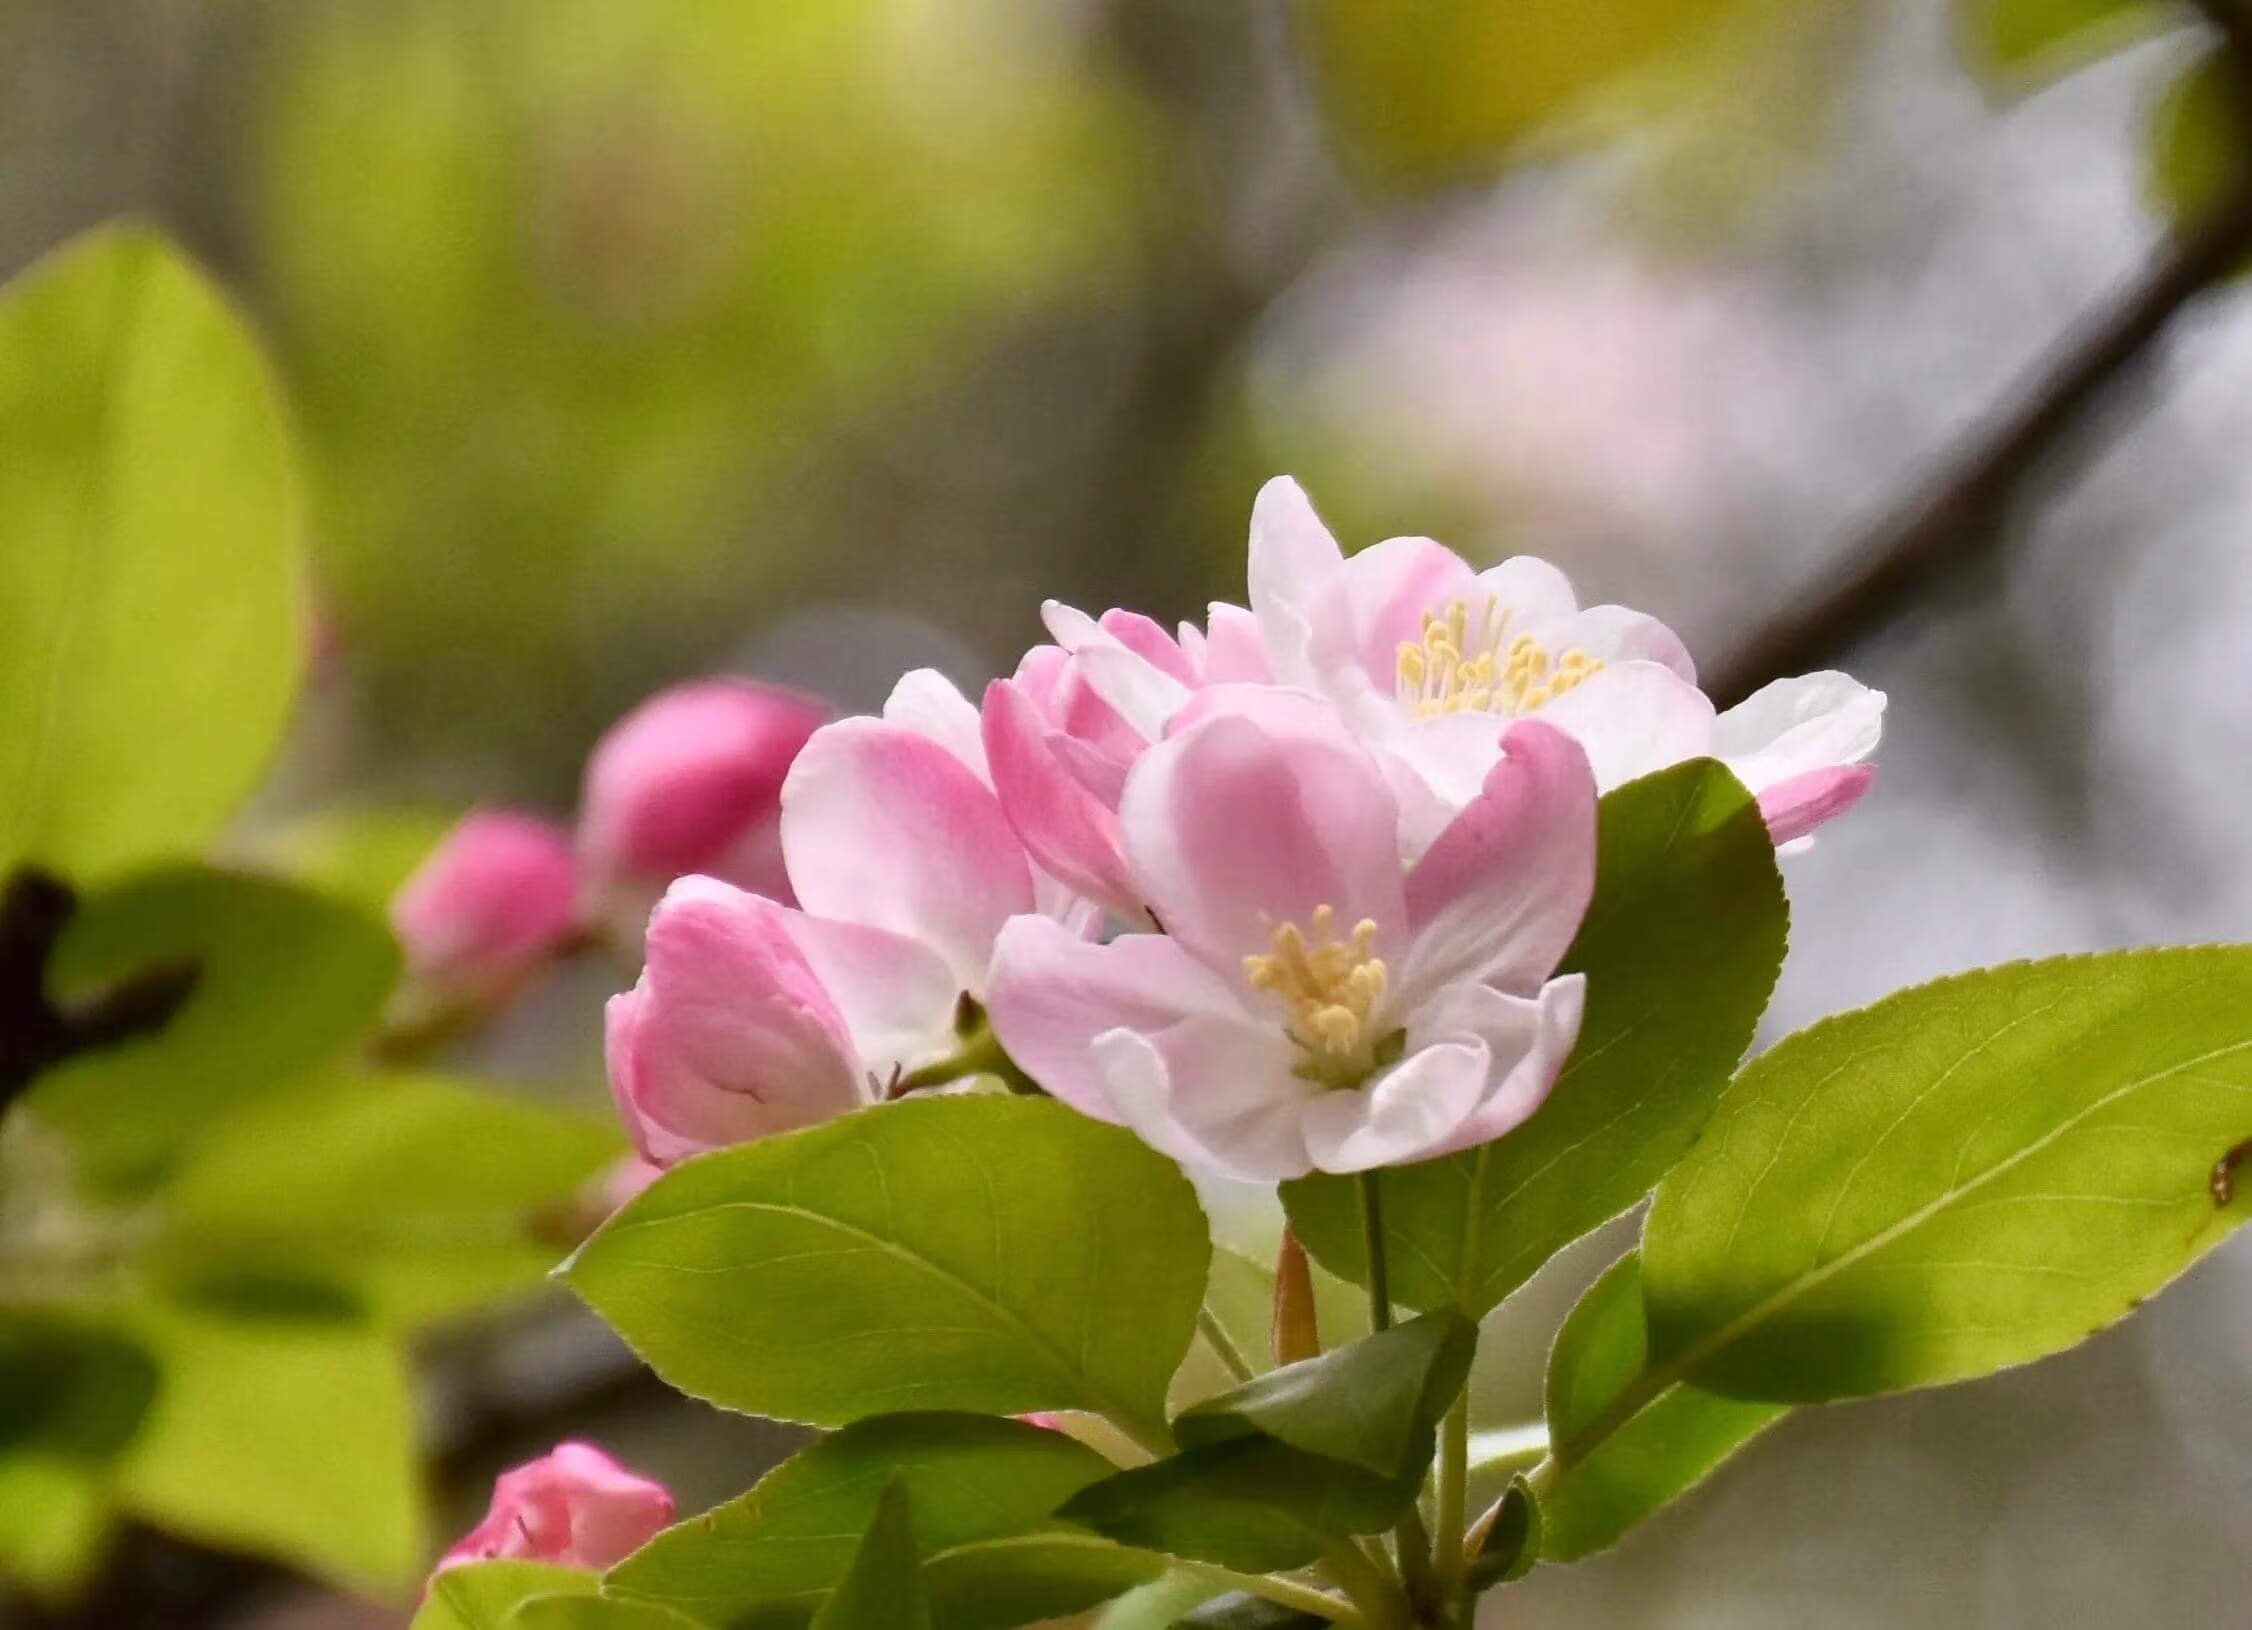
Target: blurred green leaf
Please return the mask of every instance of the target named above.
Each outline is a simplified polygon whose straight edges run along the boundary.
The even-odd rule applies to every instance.
[[[49,982],[60,992],[103,985],[154,965],[193,962],[201,971],[185,1003],[163,1030],[150,1037],[76,1057],[44,1076],[27,1099],[44,1119],[74,1135],[90,1175],[113,1188],[147,1188],[218,1113],[338,1057],[373,1027],[398,974],[398,952],[382,925],[340,905],[271,880],[197,868],[175,868],[131,878],[87,899],[57,947]]]
[[[1132,1548],[1254,1572],[1290,1570],[1312,1563],[1330,1540],[1387,1529],[1412,1504],[1422,1479],[1420,1467],[1406,1477],[1383,1478],[1350,1464],[1297,1450],[1261,1434],[1213,1442],[1112,1476],[1077,1493],[1056,1514]]]
[[[1956,18],[1972,62],[2008,83],[2039,84],[2094,62],[2182,20],[2186,12],[2161,0],[1957,0]]]
[[[76,1594],[98,1566],[113,1524],[97,1475],[82,1463],[42,1453],[0,1449],[0,1580],[11,1581],[37,1597],[59,1600]]]
[[[1970,1378],[2070,1347],[2128,1313],[2252,1214],[2252,1192],[2219,1206],[2210,1184],[2215,1161],[2252,1135],[2252,946],[2126,952],[2014,964],[1935,981],[1787,1037],[1738,1076],[1701,1141],[1661,1184],[1645,1228],[1641,1264],[1652,1361],[1635,1393],[1675,1378],[1747,1399],[1814,1402]]]
[[[344,903],[377,920],[387,920],[392,898],[460,819],[460,812],[418,807],[357,807],[320,811],[294,821],[273,836],[264,853],[275,870],[304,887]]]
[[[902,1486],[896,1480],[885,1487],[849,1567],[815,1613],[811,1630],[929,1630],[933,1619],[921,1576],[909,1502]]]
[[[1552,1441],[1561,1448],[1554,1477],[1539,1496],[1538,1541],[1542,1557],[1557,1561],[1577,1560],[1613,1545],[1626,1531],[1699,1482],[1738,1448],[1786,1414],[1786,1406],[1724,1398],[1685,1382],[1673,1382],[1623,1421],[1608,1421],[1606,1412],[1642,1377],[1649,1355],[1638,1257],[1632,1252],[1606,1271],[1583,1295],[1560,1329],[1551,1354],[1547,1380],[1547,1411]],[[1592,1429],[1601,1433],[1581,1451],[1577,1442]]]
[[[1325,106],[1345,155],[1373,179],[1396,185],[1430,184],[1490,168],[1541,127],[1584,109],[1591,97],[1625,78],[1655,70],[1697,45],[1740,6],[1741,0],[1394,0],[1300,0]]]
[[[670,1529],[609,1572],[604,1589],[620,1596],[656,1601],[734,1630],[798,1630],[845,1574],[884,1489],[896,1478],[909,1500],[934,1622],[945,1630],[981,1630],[1079,1611],[1154,1575],[1162,1564],[1121,1551],[1052,1516],[1066,1498],[1112,1472],[1109,1461],[1062,1433],[1011,1420],[964,1414],[929,1413],[874,1417],[845,1428],[797,1454],[740,1498]]]
[[[78,881],[98,880],[150,859],[191,855],[208,843],[258,778],[285,724],[300,666],[305,588],[299,564],[299,490],[286,423],[271,379],[241,320],[194,267],[155,234],[138,228],[109,228],[86,235],[42,261],[0,294],[0,628],[0,845],[0,876],[29,859]]]
[[[381,1322],[410,1326],[460,1313],[537,1286],[561,1256],[553,1215],[625,1148],[616,1126],[432,1077],[362,1077],[271,1096],[224,1120],[199,1144],[164,1191],[162,1232],[153,1246],[153,1269],[185,1297],[245,1277],[309,1279],[343,1288]]]
[[[1381,1176],[1391,1289],[1398,1302],[1423,1309],[1453,1304],[1474,1319],[1490,1310],[1564,1246],[1639,1201],[1697,1135],[1752,1036],[1781,964],[1789,915],[1770,840],[1750,794],[1718,763],[1701,759],[1644,777],[1608,793],[1601,803],[1595,897],[1563,967],[1588,974],[1588,1001],[1577,1047],[1546,1102],[1527,1123],[1496,1142],[1436,1161],[1387,1170]],[[1357,1283],[1366,1277],[1357,1180],[1318,1174],[1282,1186],[1293,1229],[1322,1264]]]
[[[431,1579],[426,1599],[414,1619],[410,1630],[505,1630],[512,1612],[521,1604],[539,1597],[558,1595],[591,1595],[597,1588],[599,1576],[591,1571],[523,1561],[507,1560],[465,1564],[442,1570]]]
[[[1161,1433],[1166,1386],[1189,1346],[1211,1251],[1203,1212],[1180,1170],[1123,1129],[1097,1122],[1048,1099],[949,1095],[901,1102],[697,1158],[667,1173],[590,1237],[567,1266],[569,1283],[673,1386],[730,1408],[819,1424],[843,1424],[884,1404],[1006,1412],[1089,1409],[1146,1435]]]
[[[157,1385],[157,1367],[144,1348],[119,1332],[58,1312],[0,1308],[0,1455],[35,1453],[92,1466],[108,1462],[131,1440],[146,1414]]]
[[[1103,1608],[1095,1618],[1091,1630],[1170,1630],[1183,1613],[1202,1605],[1221,1592],[1210,1582],[1183,1574],[1172,1574],[1135,1588]]]
[[[1229,1246],[1215,1245],[1204,1305],[1255,1371],[1273,1368],[1272,1339],[1274,1270]],[[1326,1346],[1341,1346],[1369,1333],[1367,1296],[1317,1264],[1311,1264],[1319,1332]],[[1200,1341],[1175,1379],[1174,1394],[1183,1406],[1234,1386],[1234,1378]]]
[[[1441,1310],[1273,1371],[1180,1414],[1173,1426],[1184,1449],[1261,1434],[1308,1453],[1351,1464],[1387,1480],[1422,1470],[1431,1462],[1435,1425],[1461,1392],[1476,1348],[1476,1325],[1451,1310]]]
[[[2252,161],[2244,148],[2247,113],[2239,104],[2238,81],[2226,49],[2212,51],[2185,70],[2166,91],[2153,117],[2148,188],[2158,209],[2179,228],[2191,228],[2209,219],[2247,184],[2247,167]]]
[[[162,1381],[146,1425],[115,1467],[114,1490],[122,1507],[163,1527],[209,1543],[275,1557],[325,1577],[362,1588],[397,1589],[414,1581],[422,1564],[425,1520],[414,1446],[414,1413],[407,1367],[395,1344],[376,1328],[351,1322],[229,1318],[152,1300],[129,1309],[130,1327],[158,1358]]]

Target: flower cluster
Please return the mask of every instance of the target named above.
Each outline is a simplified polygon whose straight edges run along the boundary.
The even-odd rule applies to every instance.
[[[1884,697],[1835,672],[1782,681],[1723,714],[1700,689],[1683,643],[1658,620],[1617,606],[1581,607],[1560,571],[1524,556],[1481,572],[1430,539],[1391,539],[1347,558],[1291,480],[1261,492],[1251,522],[1248,607],[1215,604],[1205,625],[1169,632],[1142,614],[1045,608],[1051,636],[974,704],[935,672],[907,674],[877,717],[843,719],[810,732],[780,785],[776,875],[683,875],[651,915],[642,978],[607,1013],[611,1085],[641,1153],[656,1164],[824,1120],[900,1093],[995,1076],[1120,1124],[1180,1162],[1256,1180],[1359,1171],[1432,1157],[1500,1137],[1537,1109],[1577,1039],[1584,981],[1557,972],[1592,895],[1597,795],[1621,782],[1693,757],[1718,757],[1751,789],[1777,843],[1795,843],[1866,790]]]

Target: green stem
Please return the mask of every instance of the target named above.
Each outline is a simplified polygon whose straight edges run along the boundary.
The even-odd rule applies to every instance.
[[[1198,1311],[1197,1328],[1220,1362],[1239,1383],[1251,1381],[1255,1372],[1209,1307],[1204,1305]]]
[[[1373,1330],[1382,1332],[1391,1326],[1391,1305],[1378,1173],[1371,1169],[1360,1174],[1358,1186],[1361,1203],[1371,1324]]]
[[[1459,1585],[1464,1573],[1466,1505],[1469,1455],[1469,1402],[1467,1385],[1449,1410],[1443,1422],[1437,1485],[1435,1569],[1443,1583],[1451,1588]]]
[[[1355,1543],[1335,1539],[1324,1543],[1321,1564],[1357,1606],[1364,1621],[1373,1630],[1404,1630],[1407,1622],[1406,1604],[1386,1570],[1369,1560]]]

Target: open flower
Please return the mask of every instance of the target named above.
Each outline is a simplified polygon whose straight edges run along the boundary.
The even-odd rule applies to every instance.
[[[1838,672],[1780,680],[1717,717],[1680,639],[1654,618],[1612,604],[1581,608],[1565,575],[1544,561],[1520,555],[1481,573],[1431,539],[1395,537],[1346,558],[1295,481],[1280,477],[1263,488],[1254,507],[1249,557],[1250,602],[1277,680],[1328,697],[1371,750],[1409,773],[1394,781],[1411,801],[1410,824],[1430,830],[1473,797],[1512,720],[1534,716],[1571,734],[1585,749],[1601,789],[1697,756],[1717,756],[1757,795],[1777,842],[1791,841],[1854,803],[1874,774],[1860,764],[1877,746],[1885,697]]]
[[[982,741],[996,790],[1015,831],[1038,864],[1073,889],[1132,920],[1143,911],[1124,858],[1116,811],[1128,772],[1194,694],[1208,686],[1265,683],[1271,676],[1256,625],[1246,609],[1215,603],[1207,630],[1183,623],[1176,637],[1139,613],[1113,609],[1096,619],[1053,600],[1042,611],[1056,643],[1034,647],[1011,678],[988,686],[982,714]]]
[[[1256,1180],[1368,1169],[1432,1157],[1499,1137],[1538,1108],[1576,1039],[1585,988],[1580,976],[1551,977],[1583,917],[1593,883],[1595,791],[1585,756],[1565,734],[1536,723],[1512,727],[1479,791],[1403,877],[1399,804],[1377,763],[1310,697],[1244,688],[1241,710],[1203,718],[1146,752],[1129,776],[1118,811],[1131,878],[1165,930],[1090,945],[1035,917],[1014,920],[1000,936],[989,997],[995,1029],[1015,1061],[1052,1093],[1090,1115],[1127,1125],[1172,1157]]]
[[[565,1442],[543,1457],[499,1476],[487,1516],[440,1560],[439,1569],[494,1559],[526,1560],[587,1569],[607,1569],[640,1547],[674,1519],[675,1502],[664,1485],[628,1471],[601,1450],[585,1443]]]

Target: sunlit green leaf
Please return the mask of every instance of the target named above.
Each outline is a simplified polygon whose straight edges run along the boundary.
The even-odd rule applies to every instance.
[[[415,1578],[423,1558],[424,1515],[414,1449],[414,1411],[405,1362],[388,1337],[361,1323],[325,1319],[234,1318],[154,1303],[132,1310],[132,1327],[157,1358],[162,1381],[147,1421],[115,1468],[114,1486],[123,1507],[165,1528],[217,1545],[274,1556],[345,1583],[395,1589]]]
[[[0,1581],[10,1582],[39,1597],[58,1599],[73,1595],[85,1585],[97,1567],[114,1522],[97,1474],[82,1462],[41,1452],[0,1449]]]
[[[674,1169],[609,1221],[570,1261],[568,1282],[675,1387],[728,1407],[821,1424],[840,1424],[889,1405],[983,1410],[1086,1409],[1146,1433],[1159,1432],[1166,1385],[1189,1343],[1210,1254],[1204,1215],[1180,1171],[1130,1134],[1043,1099],[960,1095],[881,1106],[828,1124],[701,1157]]]
[[[283,414],[269,374],[241,320],[194,267],[147,230],[116,227],[87,235],[49,257],[0,294],[0,629],[0,875],[30,859],[79,881],[106,877],[136,863],[198,852],[250,789],[278,740],[299,670],[303,605],[298,484]]]
[[[1702,41],[1738,7],[1739,0],[1457,0],[1300,0],[1326,110],[1347,155],[1378,180],[1413,183],[1447,179],[1491,165],[1542,126],[1582,109],[1591,96],[1623,78],[1653,70]]]
[[[162,1231],[154,1245],[154,1269],[183,1295],[235,1278],[310,1278],[341,1287],[383,1321],[414,1325],[537,1286],[564,1252],[553,1228],[555,1212],[623,1149],[614,1125],[430,1077],[382,1076],[314,1085],[264,1099],[224,1121],[200,1144],[165,1190]]]
[[[937,1413],[875,1417],[845,1428],[786,1461],[743,1497],[670,1529],[610,1572],[604,1588],[614,1594],[656,1601],[733,1630],[798,1630],[843,1577],[884,1488],[896,1478],[909,1500],[935,1623],[943,1630],[981,1630],[1082,1610],[1154,1575],[1162,1563],[1125,1552],[1053,1516],[1058,1506],[1114,1469],[1103,1457],[1063,1434],[1008,1419]]]
[[[505,1630],[705,1630],[697,1621],[657,1604],[567,1594],[533,1596],[514,1609],[505,1621]]]
[[[445,1569],[432,1578],[426,1599],[412,1622],[411,1630],[507,1630],[511,1615],[518,1606],[536,1598],[559,1595],[590,1595],[597,1589],[598,1577],[591,1571],[523,1561],[506,1560],[471,1563]]]
[[[325,899],[267,879],[185,867],[143,874],[89,896],[59,943],[49,977],[58,991],[101,986],[158,964],[194,962],[200,971],[186,1002],[159,1034],[73,1058],[41,1080],[28,1100],[43,1118],[72,1133],[92,1174],[113,1187],[153,1184],[182,1146],[224,1110],[342,1054],[372,1027],[397,976],[398,952],[381,924]]]
[[[1601,801],[1596,896],[1564,966],[1588,975],[1588,1001],[1578,1046],[1543,1107],[1520,1129],[1476,1150],[1380,1174],[1391,1290],[1398,1301],[1421,1309],[1453,1304],[1474,1318],[1492,1309],[1562,1247],[1637,1202],[1694,1139],[1748,1043],[1780,969],[1788,912],[1770,841],[1753,800],[1720,764],[1701,759],[1628,783]],[[1282,1194],[1298,1236],[1326,1266],[1357,1283],[1366,1280],[1357,1181],[1319,1175],[1285,1185]]]
[[[1658,1189],[1641,1252],[1652,1361],[1637,1391],[1680,1377],[1742,1398],[1807,1402],[1973,1377],[2069,1347],[2121,1317],[2229,1234],[2252,1209],[2252,1193],[2216,1204],[2214,1162],[2252,1135],[2252,948],[2217,947],[2119,953],[2015,964],[1939,980],[1788,1037],[1738,1076],[1700,1143]]]
[[[1539,1497],[1538,1541],[1541,1554],[1551,1560],[1572,1561],[1612,1545],[1631,1527],[1700,1481],[1729,1455],[1786,1413],[1786,1406],[1724,1398],[1683,1381],[1670,1384],[1626,1418],[1612,1419],[1608,1412],[1641,1379],[1648,1357],[1639,1258],[1631,1253],[1606,1271],[1582,1297],[1557,1334],[1547,1377],[1547,1409],[1552,1441],[1558,1448],[1557,1471]]]

